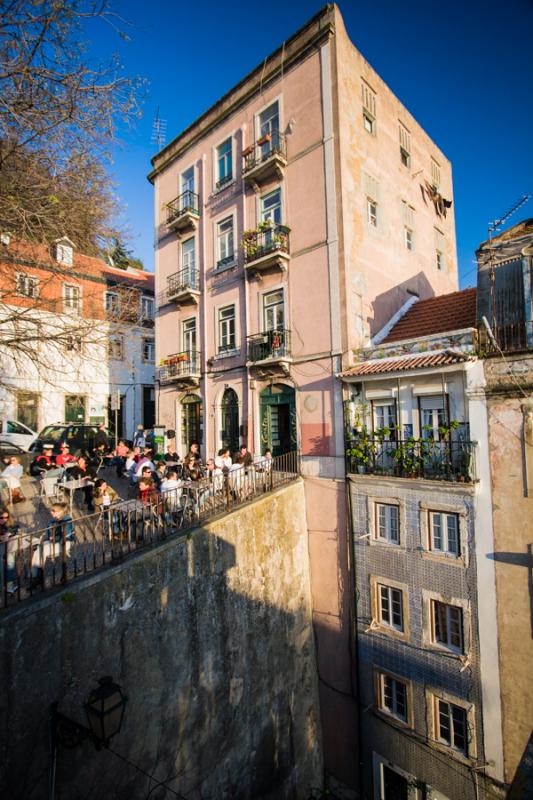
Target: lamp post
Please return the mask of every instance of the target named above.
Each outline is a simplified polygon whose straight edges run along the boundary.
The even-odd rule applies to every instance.
[[[49,790],[49,800],[53,800],[55,793],[56,756],[58,743],[68,749],[73,749],[88,739],[92,741],[97,751],[108,747],[111,739],[120,732],[123,720],[127,698],[118,684],[109,676],[104,676],[98,680],[98,687],[92,690],[87,701],[83,706],[87,715],[88,726],[79,723],[59,712],[57,701],[51,705],[50,728],[51,756]]]

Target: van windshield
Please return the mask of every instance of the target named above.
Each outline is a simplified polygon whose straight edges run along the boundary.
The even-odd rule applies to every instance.
[[[59,441],[65,432],[65,427],[51,425],[44,428],[41,432],[39,436],[40,439],[46,439],[55,442]]]

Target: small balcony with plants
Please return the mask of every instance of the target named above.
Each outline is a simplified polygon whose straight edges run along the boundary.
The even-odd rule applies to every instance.
[[[422,437],[407,436],[400,439],[394,427],[386,427],[370,431],[364,426],[346,433],[345,447],[346,467],[348,473],[359,474],[391,476],[403,478],[470,483],[477,481],[477,443],[469,440],[468,424],[453,420],[440,426],[437,431],[427,426],[422,427]]]
[[[195,388],[199,387],[201,372],[201,353],[197,350],[190,350],[170,355],[159,362],[158,377],[161,384],[172,384],[174,383],[183,388]]]
[[[184,233],[190,232],[196,229],[200,215],[199,195],[190,190],[187,190],[166,205],[166,224],[169,229],[180,235]]]
[[[199,274],[197,269],[187,266],[187,267],[167,277],[167,285],[166,298],[168,302],[174,302],[179,305],[183,305],[189,303],[198,303],[200,295],[200,289]]]
[[[244,231],[242,238],[242,248],[244,252],[244,260],[246,272],[259,273],[273,269],[278,269],[286,272],[290,259],[290,228],[270,221],[260,222],[256,229]]]
[[[274,180],[282,180],[287,162],[285,137],[281,132],[274,130],[261,137],[243,151],[243,175],[245,182],[253,187]]]
[[[262,371],[268,371],[272,374],[288,375],[291,359],[291,335],[289,330],[283,329],[277,329],[267,331],[247,337],[247,366],[252,369],[256,368]]]

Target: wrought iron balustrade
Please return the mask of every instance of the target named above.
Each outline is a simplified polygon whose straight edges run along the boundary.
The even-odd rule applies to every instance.
[[[161,367],[159,374],[159,378],[161,382],[176,380],[183,378],[199,377],[201,369],[201,352],[197,350],[190,350],[168,356]]]
[[[380,438],[371,438],[363,435],[346,439],[346,464],[347,472],[364,474],[385,475],[409,478],[419,478],[470,483],[477,481],[477,442],[447,437],[441,440],[412,438],[393,440],[384,440]]]
[[[168,276],[167,281],[167,297],[170,299],[185,292],[200,292],[199,271],[193,266],[189,265],[181,270]]]
[[[186,190],[176,198],[167,204],[167,220],[166,218],[167,225],[172,223],[188,213],[197,216],[200,214],[199,207],[199,195],[190,190]]]
[[[273,156],[278,155],[286,160],[286,143],[284,134],[277,130],[275,130],[270,133],[260,138],[255,142],[243,151],[243,173],[246,174],[252,170],[257,166],[267,161]]]
[[[290,331],[285,329],[276,329],[267,331],[247,337],[247,360],[251,362],[256,362],[268,359],[277,359],[288,358],[290,355]]]
[[[246,233],[243,237],[242,244],[244,252],[245,262],[247,264],[251,263],[271,253],[280,252],[290,254],[290,229],[286,226],[275,224],[264,224],[256,230]]]

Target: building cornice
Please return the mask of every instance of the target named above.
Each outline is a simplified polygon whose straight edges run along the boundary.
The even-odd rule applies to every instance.
[[[170,163],[181,156],[189,148],[206,135],[222,121],[242,106],[284,72],[289,70],[324,40],[335,33],[335,5],[327,4],[309,22],[286,41],[260,64],[156,155],[151,160],[153,169],[148,176],[148,180],[153,183],[156,177],[167,168]]]

